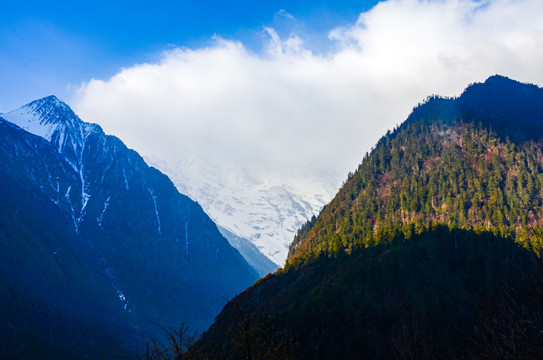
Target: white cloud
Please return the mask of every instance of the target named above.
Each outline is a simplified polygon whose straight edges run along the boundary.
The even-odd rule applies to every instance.
[[[330,186],[338,186],[348,171],[354,169],[362,157],[386,130],[403,121],[413,106],[430,94],[457,95],[468,84],[498,73],[522,81],[543,85],[543,2],[539,0],[388,0],[362,14],[355,25],[331,30],[329,37],[335,44],[333,52],[321,56],[306,47],[297,35],[282,40],[272,28],[265,28],[267,45],[263,54],[252,53],[241,43],[217,38],[212,46],[198,49],[179,48],[166,52],[158,63],[137,65],[124,69],[107,81],[92,80],[81,87],[74,97],[74,107],[84,120],[98,123],[141,153],[172,161],[191,157],[200,159],[216,169],[237,169],[251,175],[276,174],[284,179],[294,172],[319,177]]]
[[[280,10],[276,12],[274,16],[277,17],[284,18],[288,20],[294,21],[296,20],[294,16],[286,11],[285,9],[280,9]]]

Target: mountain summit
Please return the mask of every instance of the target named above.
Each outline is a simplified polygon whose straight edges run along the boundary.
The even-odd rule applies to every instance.
[[[142,351],[147,339],[164,337],[161,328],[175,327],[184,323],[197,331],[207,328],[226,300],[255,281],[257,274],[219,232],[216,226],[197,203],[179,193],[167,177],[147,164],[136,152],[127,148],[118,138],[104,134],[99,126],[81,121],[65,103],[52,95],[0,116],[0,195],[3,199],[0,209],[0,304],[3,304],[0,319],[2,357],[96,358],[131,356]]]
[[[20,108],[4,114],[1,116],[32,134],[40,136],[49,141],[52,141],[54,134],[70,132],[70,129],[79,129],[83,123],[64,102],[60,101],[56,96],[53,95],[34,101]]]
[[[3,118],[17,125],[28,132],[41,137],[50,142],[66,159],[71,164],[73,168],[79,171],[81,164],[81,158],[85,140],[92,132],[102,132],[102,130],[98,125],[85,123],[72,111],[70,107],[53,95],[37,100],[36,100],[18,109],[1,115]]]

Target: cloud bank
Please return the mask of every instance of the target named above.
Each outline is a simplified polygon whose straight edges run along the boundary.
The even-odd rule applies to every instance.
[[[330,52],[323,54],[304,46],[303,34],[295,34],[282,38],[270,27],[263,30],[264,52],[253,53],[240,42],[216,38],[211,46],[196,49],[178,48],[165,52],[159,62],[135,65],[124,69],[108,80],[92,80],[82,85],[71,103],[84,120],[99,123],[109,133],[117,135],[129,146],[146,155],[170,161],[195,158],[220,171],[235,169],[251,176],[274,174],[277,178],[288,179],[290,174],[298,173],[317,178],[333,187],[338,187],[349,171],[355,168],[364,155],[387,130],[402,122],[416,104],[432,94],[457,96],[467,84],[483,80],[496,73],[522,81],[543,85],[543,2],[539,0],[388,0],[361,14],[356,24],[329,30]]]

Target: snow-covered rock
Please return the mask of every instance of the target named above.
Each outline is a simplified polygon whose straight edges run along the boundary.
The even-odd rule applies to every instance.
[[[335,189],[326,188],[324,182],[306,175],[292,173],[287,177],[279,177],[275,175],[255,175],[236,169],[221,170],[208,167],[200,161],[193,159],[174,162],[166,162],[152,157],[145,160],[169,176],[181,193],[183,193],[199,202],[206,212],[216,223],[230,232],[253,243],[261,253],[278,265],[284,265],[290,244],[300,226],[314,215],[318,214],[322,208],[333,196]]]
[[[82,154],[86,138],[93,132],[101,132],[101,128],[97,125],[83,122],[66,104],[54,96],[50,96],[34,101],[20,108],[0,115],[5,119],[27,131],[33,134],[41,137],[50,142],[66,159],[75,170],[80,171],[82,163]]]

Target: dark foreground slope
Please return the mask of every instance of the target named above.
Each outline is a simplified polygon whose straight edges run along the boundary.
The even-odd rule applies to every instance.
[[[240,320],[252,313],[251,328],[264,333],[253,342],[284,350],[296,342],[296,358],[386,359],[391,358],[537,358],[543,349],[541,309],[543,309],[541,260],[543,192],[543,90],[535,86],[523,84],[495,75],[483,84],[473,84],[457,99],[431,97],[417,108],[399,128],[383,137],[320,215],[300,230],[292,245],[286,269],[262,280],[229,303],[197,346],[207,352],[218,351],[221,357],[236,353],[236,342],[244,350],[244,342],[234,335]]]
[[[537,359],[543,350],[543,341],[540,332],[543,328],[541,288],[542,269],[533,254],[510,241],[487,233],[479,234],[463,230],[448,231],[444,226],[406,240],[398,238],[389,243],[334,256],[321,256],[310,263],[268,276],[236,298],[225,307],[198,346],[213,357],[229,357],[245,360],[247,348],[251,349],[254,359],[400,359],[507,358]],[[249,343],[244,340],[247,318],[250,324]],[[539,280],[538,290],[532,287]]]
[[[163,328],[175,327],[184,322],[193,329],[204,331],[229,298],[256,281],[257,275],[236,250],[231,247],[199,205],[177,191],[171,181],[157,170],[149,167],[137,153],[129,149],[117,138],[105,135],[99,126],[82,122],[66,105],[53,97],[47,97],[0,117],[0,303],[0,358],[108,358],[140,353],[150,337],[163,337]]]

